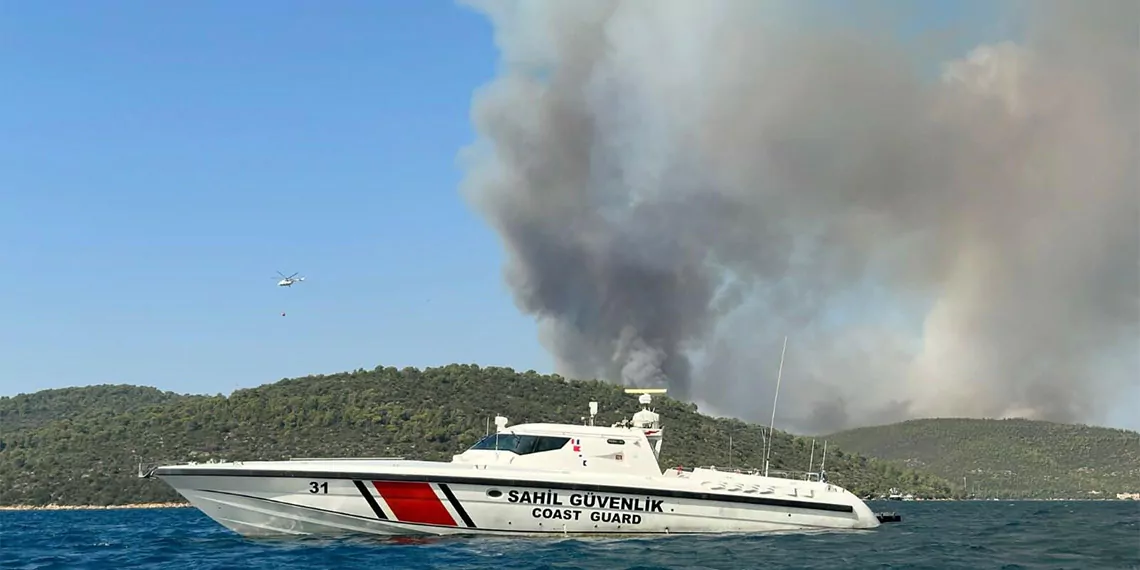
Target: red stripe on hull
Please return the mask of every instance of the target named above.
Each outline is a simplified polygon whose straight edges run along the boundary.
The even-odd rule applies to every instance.
[[[412,523],[431,524],[449,526],[457,526],[456,522],[447,510],[429,483],[413,482],[373,481],[374,486],[390,508],[398,521]]]

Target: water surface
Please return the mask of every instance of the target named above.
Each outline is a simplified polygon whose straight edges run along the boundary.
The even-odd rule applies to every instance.
[[[892,568],[968,569],[981,568],[1024,569],[1140,570],[1140,502],[872,502],[874,511],[893,510],[903,515],[903,522],[887,524],[874,531],[827,532],[810,534],[613,539],[539,538],[454,538],[411,540],[364,538],[338,539],[242,539],[193,509],[0,512],[0,567],[26,569],[216,569],[289,570],[309,568],[425,569],[430,568],[517,570],[558,569],[607,570],[792,568],[805,569]]]

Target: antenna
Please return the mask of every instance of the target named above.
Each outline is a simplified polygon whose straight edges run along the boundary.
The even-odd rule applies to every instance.
[[[814,464],[814,450],[816,442],[815,438],[813,438],[812,446],[811,449],[811,453],[809,457],[809,467],[807,471],[809,474],[812,472],[812,468]]]
[[[782,349],[775,394],[774,398],[766,451],[764,465],[764,477],[768,476],[770,462],[769,462],[776,409],[776,405],[778,401],[778,396],[782,374],[782,370],[787,343],[787,336],[785,335]]]
[[[641,394],[638,399],[639,403],[643,406],[643,410],[648,410],[652,400],[651,394],[665,394],[668,390],[664,388],[627,388],[623,391],[628,394]]]
[[[667,393],[667,388],[627,388],[623,391],[628,394],[663,394]]]
[[[821,463],[819,475],[819,479],[822,483],[825,479],[825,466],[827,454],[827,440],[825,440],[824,448]]]
[[[627,388],[623,391],[628,394],[640,394],[638,401],[643,408],[631,418],[617,424],[614,426],[623,425],[628,428],[631,427],[643,429],[661,429],[660,419],[660,415],[653,411],[650,407],[652,400],[651,394],[662,394],[666,393],[666,389],[662,388]],[[659,451],[660,441],[660,433],[654,437],[658,438],[656,447]]]
[[[728,450],[729,456],[729,469],[732,470],[732,459],[733,461],[732,446],[733,442],[732,437],[732,430],[730,426],[729,431],[729,446]]]
[[[760,434],[762,438],[762,455],[767,449],[767,443],[768,441],[767,434],[762,430],[761,429]]]
[[[499,449],[499,434],[506,429],[506,426],[508,422],[508,418],[501,416],[496,415],[495,420],[496,427],[495,440],[495,450],[498,451]]]

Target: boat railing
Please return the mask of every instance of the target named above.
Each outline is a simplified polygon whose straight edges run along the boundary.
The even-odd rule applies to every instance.
[[[821,474],[818,472],[794,471],[790,470],[769,470],[767,476],[771,477],[795,480],[816,481],[822,481]],[[761,476],[765,475],[762,469],[743,468],[745,469],[719,467],[712,465],[707,466],[699,466],[700,469],[704,469],[721,472],[753,476]]]
[[[290,457],[288,461],[337,461],[341,462],[362,461],[385,461],[404,460],[405,458],[401,456],[397,457],[394,456],[390,457],[333,457]]]
[[[145,460],[141,455],[135,455],[134,457],[137,463],[137,477],[143,479],[148,479],[153,478],[156,471],[160,466],[181,463],[181,461],[173,461],[171,460],[165,461]]]
[[[768,474],[771,477],[775,477],[798,480],[813,481],[822,481],[821,473],[817,472],[795,471],[788,471],[782,470],[776,471],[770,470]]]
[[[151,462],[139,460],[137,477],[139,478],[148,479],[152,477],[154,473],[161,464],[158,462]]]

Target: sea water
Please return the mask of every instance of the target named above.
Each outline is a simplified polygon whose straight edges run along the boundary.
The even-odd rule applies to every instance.
[[[460,538],[400,539],[356,538],[326,539],[243,539],[192,509],[64,511],[0,511],[0,567],[24,569],[273,569],[420,569],[435,568],[516,570],[539,569],[595,569],[602,570],[795,568],[802,569],[911,568],[951,569],[1000,568],[1042,569],[1065,568],[1088,570],[1140,569],[1140,501],[1036,502],[872,502],[874,511],[891,510],[902,514],[902,522],[888,523],[875,530],[748,536],[673,536],[650,538]]]

